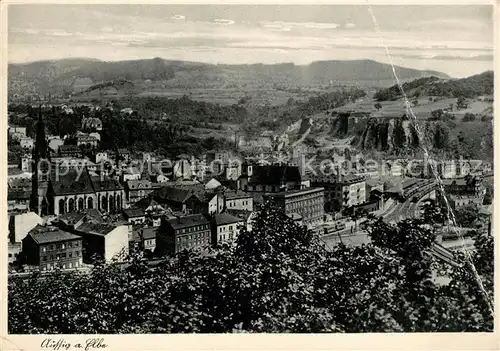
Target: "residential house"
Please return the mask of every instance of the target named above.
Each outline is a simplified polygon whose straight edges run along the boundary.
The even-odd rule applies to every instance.
[[[79,147],[87,149],[94,149],[98,147],[99,145],[100,140],[94,136],[92,136],[88,134],[79,132],[76,137],[76,141],[77,147]]]
[[[130,180],[126,181],[125,186],[125,191],[127,198],[128,203],[134,203],[150,195],[154,191],[151,181],[143,179],[144,180]]]
[[[260,166],[247,166],[246,170],[240,178],[238,188],[244,191],[251,192],[277,192],[291,190],[297,190],[301,188],[301,183],[302,179],[299,168],[295,166],[265,165]]]
[[[64,157],[81,158],[82,156],[82,152],[80,148],[78,146],[74,145],[60,145],[58,149],[58,152],[59,156]]]
[[[252,231],[253,226],[253,222],[255,219],[257,215],[257,211],[238,210],[232,209],[234,210],[228,209],[226,209],[225,212],[233,216],[240,218],[246,227],[247,232],[248,231]]]
[[[161,217],[167,214],[171,214],[170,208],[166,208],[153,199],[153,197],[149,197],[142,199],[137,202],[130,207],[142,210],[145,214],[146,222],[147,225],[153,227],[158,227],[161,223]]]
[[[154,253],[156,248],[156,242],[157,228],[136,228],[133,233],[133,244],[136,245],[143,250],[149,251],[150,253]]]
[[[253,203],[253,198],[251,194],[240,191],[225,191],[222,195],[224,199],[224,208],[232,210],[243,210],[247,211],[252,212],[254,208]]]
[[[192,195],[193,191],[192,189],[185,187],[164,186],[160,188],[153,191],[153,198],[160,204],[165,205],[176,211],[186,212],[187,208],[186,204],[188,199]]]
[[[20,168],[22,171],[23,172],[32,172],[32,163],[33,163],[31,154],[24,154],[20,159],[21,163],[20,164]]]
[[[8,132],[9,136],[14,140],[15,140],[19,141],[22,137],[23,138],[27,136],[26,131],[26,127],[10,126],[9,125]]]
[[[158,232],[156,246],[158,250],[159,254],[170,253],[178,253],[183,251],[201,248],[210,246],[211,242],[211,229],[210,222],[202,214],[195,214],[185,216],[166,219],[163,220]]]
[[[25,150],[32,150],[34,147],[34,141],[32,138],[28,137],[24,137],[20,139],[20,146]]]
[[[344,176],[339,173],[337,175],[331,176],[323,176],[317,177],[310,183],[314,187],[321,187],[325,189],[325,208],[327,212],[340,211],[349,207],[359,205],[366,202],[366,182],[363,176],[346,175]]]
[[[312,227],[319,225],[323,222],[324,214],[324,201],[325,197],[324,194],[325,190],[321,187],[309,188],[297,190],[285,191],[277,193],[264,194],[264,198],[269,200],[283,210],[286,215],[293,218],[300,218],[302,222],[305,226]]]
[[[14,211],[28,211],[30,207],[31,191],[22,190],[8,189],[7,197],[8,209],[9,212]]]
[[[136,224],[141,224],[145,223],[146,219],[146,216],[145,211],[139,208],[127,208],[129,209],[124,209],[123,212],[125,218],[129,223]]]
[[[477,196],[472,194],[470,195],[455,195],[449,194],[451,195],[447,195],[449,203],[453,209],[457,209],[463,207],[471,205],[480,206],[483,204],[483,196]]]
[[[89,118],[84,117],[82,120],[81,125],[82,123],[82,129],[86,131],[101,131],[102,129],[102,122],[99,118],[93,117],[87,117]]]
[[[20,242],[15,242],[13,243],[9,241],[8,244],[8,263],[9,265],[13,264],[18,261],[19,255],[21,254],[22,250],[22,243]]]
[[[128,241],[128,233],[129,229],[127,225],[116,225],[105,223],[98,223],[95,221],[85,221],[73,228],[73,232],[83,238],[84,252],[84,262],[94,262],[94,257],[104,259],[107,263],[116,258],[119,261],[125,259],[128,254],[128,250],[129,246]]]
[[[22,241],[22,252],[28,266],[35,266],[42,271],[51,270],[56,268],[69,269],[81,267],[83,263],[82,256],[82,238],[79,236],[52,226],[37,226],[29,232],[27,236]]]
[[[228,213],[219,213],[221,214],[216,214],[211,218],[212,234],[212,245],[220,245],[226,243],[234,243],[238,236],[241,229],[245,224],[245,221],[241,218],[232,215]]]

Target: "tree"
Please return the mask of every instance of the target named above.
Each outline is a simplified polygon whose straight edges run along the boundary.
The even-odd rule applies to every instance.
[[[197,251],[187,251],[177,256],[165,256],[162,261],[150,266],[141,253],[133,250],[127,264],[98,262],[89,274],[56,272],[42,277],[34,273],[28,279],[9,277],[8,294],[9,333],[110,333],[309,332],[364,332],[493,331],[493,319],[489,310],[488,297],[493,293],[493,237],[482,237],[477,240],[477,249],[471,260],[484,282],[486,295],[479,289],[465,257],[457,255],[458,269],[444,264],[442,268],[449,271],[452,283],[442,286],[436,284],[431,277],[439,263],[430,253],[437,233],[422,220],[406,220],[394,225],[385,223],[382,219],[371,217],[363,224],[371,238],[371,244],[355,247],[340,245],[327,249],[319,238],[311,231],[299,226],[281,211],[266,203],[255,219],[251,233],[243,228],[234,246],[225,245],[209,248],[202,254]]]
[[[431,120],[441,120],[442,116],[443,116],[444,112],[442,109],[439,109],[431,111]]]
[[[374,107],[378,110],[380,110],[382,108],[382,104],[379,102],[378,102],[374,104]]]
[[[454,212],[457,223],[458,224],[463,227],[472,228],[477,223],[478,217],[478,210],[477,206],[473,205],[468,205],[463,207],[462,207],[455,210]]]
[[[435,125],[434,133],[433,137],[433,146],[438,149],[446,149],[449,145],[449,138],[450,130],[448,126],[444,123],[442,122],[437,122]]]
[[[457,97],[457,108],[458,110],[463,109],[467,109],[468,105],[466,101],[466,100],[465,96],[461,95]]]
[[[463,118],[462,121],[465,122],[471,122],[476,120],[476,115],[472,113],[465,113]]]

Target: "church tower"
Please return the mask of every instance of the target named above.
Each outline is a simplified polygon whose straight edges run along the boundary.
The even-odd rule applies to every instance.
[[[47,141],[45,134],[45,127],[42,119],[41,106],[39,109],[38,120],[36,128],[36,135],[35,144],[32,157],[33,162],[32,171],[33,171],[32,178],[32,192],[30,202],[30,210],[41,216],[48,215],[48,203],[46,195],[47,194],[50,166],[50,158]]]

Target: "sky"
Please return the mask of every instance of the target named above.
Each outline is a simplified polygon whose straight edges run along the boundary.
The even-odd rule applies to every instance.
[[[230,64],[292,62],[299,65],[321,60],[347,60],[370,59],[390,64],[386,47],[394,64],[411,68],[436,70],[454,77],[464,77],[493,69],[493,16],[491,6],[482,5],[448,6],[373,6],[349,5],[104,5],[8,5],[8,40],[9,62],[29,62],[38,60],[85,57],[111,61],[159,57],[167,59]]]

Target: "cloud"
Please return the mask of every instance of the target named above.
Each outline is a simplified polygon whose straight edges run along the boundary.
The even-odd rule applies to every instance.
[[[215,24],[224,25],[231,25],[235,23],[235,21],[227,19],[215,19],[214,22]]]
[[[344,26],[344,28],[348,29],[352,29],[356,27],[357,26],[353,23],[346,23]]]
[[[488,61],[492,62],[494,58],[493,54],[468,55],[461,55],[457,54],[453,55],[437,55],[432,53],[422,54],[421,52],[417,52],[414,54],[404,54],[404,53],[393,55],[402,58],[424,60],[454,61],[458,62],[463,61],[479,61],[488,62]]]
[[[47,31],[46,34],[52,36],[74,36],[75,34],[67,32],[63,30],[50,30],[52,31]]]
[[[439,55],[433,56],[429,59],[438,60],[452,60],[473,61],[493,61],[494,57],[492,53],[487,55],[483,55],[467,56],[461,56],[443,55]]]
[[[335,29],[339,27],[339,24],[335,23],[313,22],[295,22],[273,21],[263,21],[259,23],[264,28],[275,31],[290,31],[294,28],[318,29]]]
[[[171,17],[171,19],[176,20],[184,20],[186,17],[183,15],[175,15]]]

